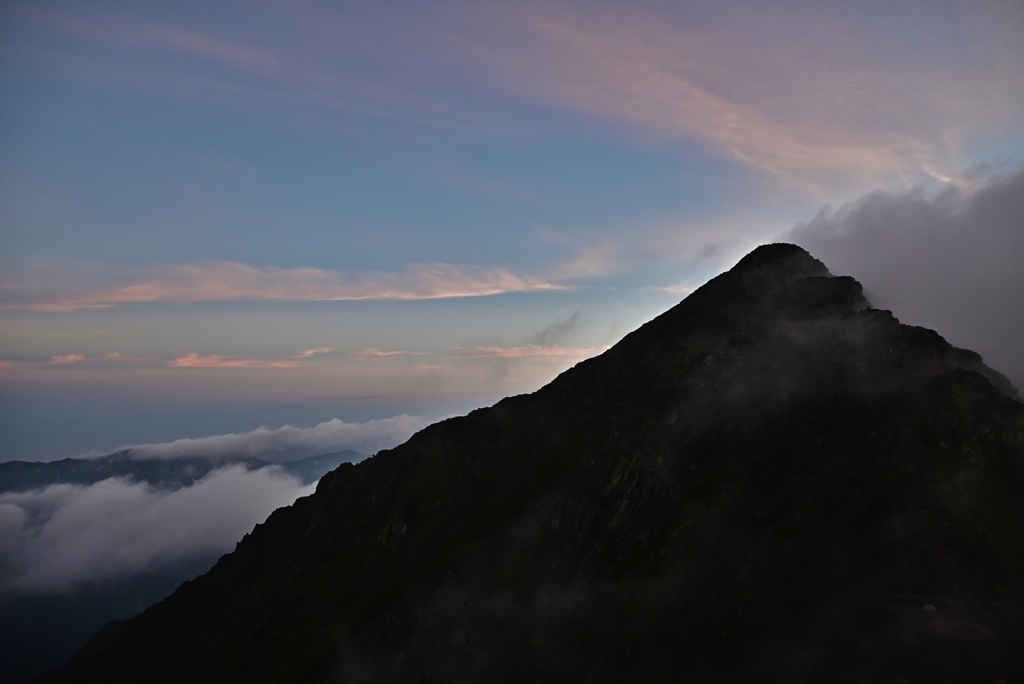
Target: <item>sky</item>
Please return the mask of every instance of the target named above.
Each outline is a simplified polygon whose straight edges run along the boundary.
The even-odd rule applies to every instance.
[[[786,239],[805,245],[834,271],[861,278],[872,301],[975,350],[1021,386],[1022,302],[1024,113],[1024,7],[1014,0],[841,2],[214,2],[4,2],[0,12],[0,459],[46,460],[203,438],[409,417],[421,424],[536,389],[582,359],[599,353],[764,242]]]

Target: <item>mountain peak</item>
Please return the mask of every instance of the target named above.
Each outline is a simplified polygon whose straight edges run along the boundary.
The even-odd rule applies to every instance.
[[[825,265],[799,246],[787,243],[772,243],[759,246],[745,256],[731,270],[738,273],[765,270],[780,274],[784,274],[791,279],[814,276],[823,276],[830,275]]]
[[[543,388],[426,428],[405,443],[356,465],[343,465],[320,480],[316,494],[276,512],[207,573],[92,646],[49,681],[107,681],[114,676],[155,681],[464,682],[573,681],[1015,681],[1024,675],[1024,406],[999,390],[999,377],[975,354],[954,348],[933,331],[903,325],[888,312],[870,309],[855,279],[830,276],[825,266],[797,246],[778,244],[761,247],[601,356],[580,363]]]

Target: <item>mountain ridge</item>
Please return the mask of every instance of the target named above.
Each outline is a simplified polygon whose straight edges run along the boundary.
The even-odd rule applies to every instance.
[[[164,489],[175,489],[192,484],[216,469],[232,465],[243,465],[250,471],[274,466],[297,477],[305,484],[310,484],[342,462],[363,460],[369,455],[349,449],[338,452],[325,453],[275,464],[252,456],[211,459],[203,456],[188,456],[163,459],[134,459],[131,449],[123,449],[101,457],[81,458],[67,458],[54,461],[40,462],[14,460],[0,463],[0,492],[22,492],[58,484],[89,485],[113,477],[126,477]]]
[[[902,325],[888,312],[871,309],[855,279],[830,275],[822,263],[793,245],[767,245],[757,250],[600,356],[582,362],[539,390],[427,427],[404,444],[356,465],[343,464],[320,480],[316,493],[274,513],[210,571],[124,625],[120,634],[94,653],[39,681],[99,681],[116,672],[162,681],[618,681],[635,677],[652,681],[971,681],[1024,676],[1024,664],[1015,647],[1024,637],[1024,409],[1007,379],[929,330]]]

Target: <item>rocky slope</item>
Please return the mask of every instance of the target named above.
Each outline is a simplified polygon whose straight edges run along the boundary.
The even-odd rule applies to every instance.
[[[756,682],[1011,682],[1024,680],[1024,407],[1009,383],[970,352],[953,348],[933,331],[901,325],[889,312],[870,309],[856,280],[830,276],[822,264],[791,244],[764,246],[602,355],[579,364],[542,389],[426,428],[403,445],[356,465],[344,464],[320,481],[316,494],[276,512],[206,574],[129,622],[109,627],[49,681],[260,682],[617,682],[621,681]]]

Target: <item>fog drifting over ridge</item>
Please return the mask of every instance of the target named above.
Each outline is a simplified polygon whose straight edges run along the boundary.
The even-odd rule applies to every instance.
[[[263,426],[246,433],[236,433],[197,438],[185,438],[166,443],[124,445],[116,451],[130,451],[132,459],[170,459],[192,456],[204,457],[216,461],[228,458],[249,457],[269,457],[272,461],[275,455],[302,453],[323,453],[350,449],[368,454],[399,445],[428,424],[423,417],[401,414],[390,418],[370,420],[364,423],[348,423],[336,418],[308,428],[299,428],[289,425],[273,430]],[[92,458],[107,455],[93,452],[81,457]]]
[[[963,180],[931,193],[920,187],[901,193],[875,192],[837,209],[825,208],[809,222],[796,225],[783,239],[797,243],[824,262],[833,274],[857,277],[874,307],[890,309],[904,323],[935,329],[952,344],[980,353],[988,365],[1008,376],[1018,390],[1024,389],[1024,274],[1024,169],[1010,173]]]

